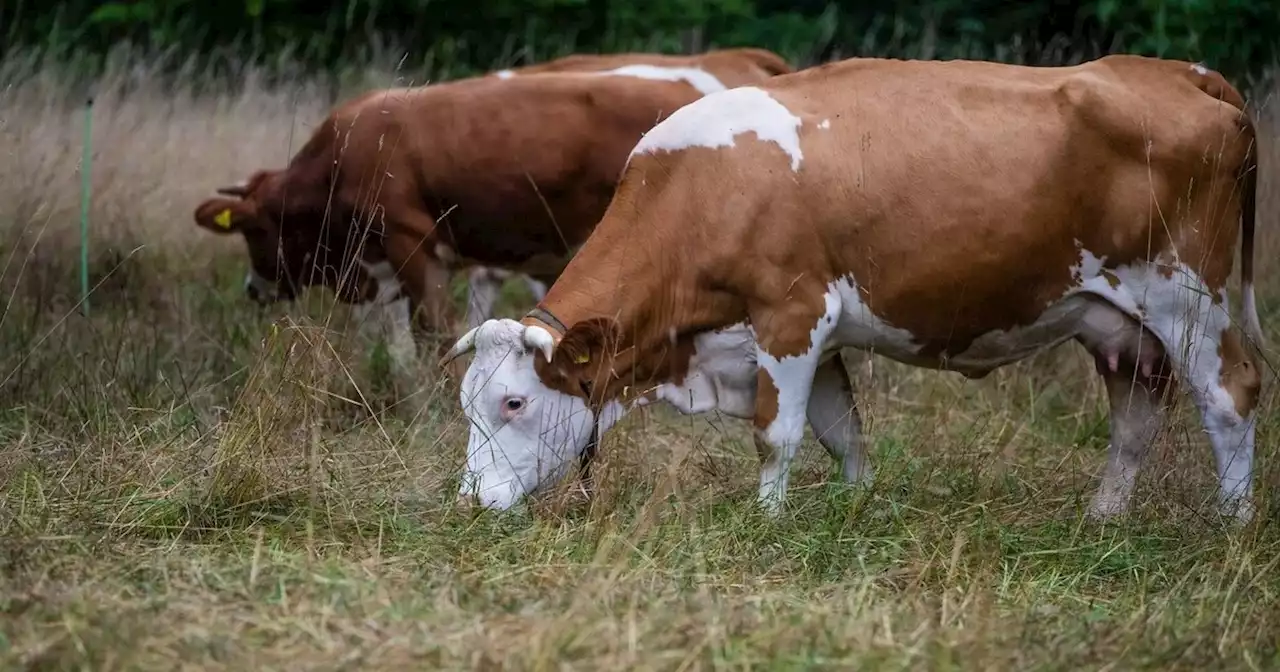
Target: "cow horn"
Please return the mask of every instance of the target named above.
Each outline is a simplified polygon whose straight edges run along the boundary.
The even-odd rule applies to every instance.
[[[220,187],[216,188],[216,192],[223,195],[243,198],[248,195],[248,182],[242,182],[234,185]]]
[[[474,327],[468,331],[460,338],[443,357],[440,362],[440,366],[444,366],[448,364],[458,357],[474,350],[476,337],[479,327]]]
[[[527,347],[540,351],[548,363],[552,359],[554,344],[554,340],[550,333],[539,326],[527,326],[523,335],[523,341]]]

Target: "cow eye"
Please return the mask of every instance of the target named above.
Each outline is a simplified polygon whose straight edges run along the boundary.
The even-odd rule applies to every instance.
[[[510,412],[520,411],[524,404],[524,399],[514,398],[508,398],[505,402],[505,409]]]

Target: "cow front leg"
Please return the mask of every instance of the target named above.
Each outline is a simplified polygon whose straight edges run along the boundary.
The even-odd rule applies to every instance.
[[[370,341],[384,340],[396,374],[402,376],[409,376],[416,359],[416,345],[413,339],[409,317],[410,313],[409,300],[403,293],[403,288],[392,265],[386,261],[371,263],[359,261],[363,271],[375,285],[374,298],[354,305],[353,310],[361,334]]]
[[[456,316],[449,293],[450,270],[446,264],[422,248],[421,242],[406,234],[388,236],[387,254],[410,299],[411,320],[414,336],[420,341],[436,340],[436,356],[444,356],[451,344]],[[454,360],[446,370],[459,380],[466,369],[461,360]]]
[[[779,513],[785,501],[791,464],[802,441],[812,389],[827,341],[833,332],[840,312],[839,296],[831,293],[814,296],[822,303],[817,311],[811,299],[806,301],[796,298],[781,302],[778,309],[752,311],[751,322],[756,333],[758,366],[754,440],[762,463],[758,496],[759,503],[771,516]]]
[[[831,457],[840,466],[843,482],[856,484],[870,484],[873,480],[873,471],[865,452],[861,422],[851,381],[841,355],[838,351],[831,358],[820,364],[816,372],[807,409],[809,423],[815,435]]]

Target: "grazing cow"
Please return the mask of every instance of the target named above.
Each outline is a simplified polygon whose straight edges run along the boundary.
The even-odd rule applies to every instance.
[[[1248,335],[1262,341],[1253,292],[1254,130],[1240,95],[1219,74],[1189,63],[1129,56],[1111,56],[1073,67],[1023,67],[983,62],[862,59],[838,62],[705,97],[662,121],[635,147],[605,217],[537,307],[520,321],[490,320],[460,337],[443,361],[475,351],[461,388],[462,405],[471,423],[463,497],[500,510],[557,477],[628,409],[663,399],[687,414],[711,410],[752,420],[762,464],[758,499],[771,513],[783,506],[789,467],[809,423],[851,482],[869,478],[851,384],[838,354],[840,346],[871,350],[903,363],[977,377],[1074,338],[1092,354],[1109,393],[1112,440],[1105,472],[1088,512],[1098,518],[1126,511],[1140,461],[1156,431],[1158,406],[1175,375],[1196,402],[1216,456],[1222,509],[1249,520],[1255,411],[1261,386],[1258,368],[1230,323],[1225,291],[1240,225],[1244,313]]]
[[[616,59],[605,59],[606,72],[537,73],[515,77],[481,77],[415,88],[372,91],[334,109],[284,170],[259,170],[244,184],[217,190],[224,196],[200,203],[194,214],[197,225],[218,233],[242,233],[252,262],[245,290],[257,302],[292,299],[301,287],[323,283],[365,312],[378,309],[392,329],[392,356],[403,371],[414,354],[408,307],[423,309],[415,325],[446,331],[453,314],[445,286],[454,267],[485,266],[525,273],[546,284],[555,279],[572,250],[581,244],[604,212],[632,146],[656,123],[706,91],[761,80],[784,68],[753,50],[729,50],[683,59],[675,77],[662,76],[664,66],[606,76]]]

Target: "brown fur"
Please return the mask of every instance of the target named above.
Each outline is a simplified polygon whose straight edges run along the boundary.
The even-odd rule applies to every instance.
[[[698,147],[633,157],[602,222],[540,305],[569,327],[560,343],[603,343],[596,333],[617,333],[617,351],[591,350],[589,370],[555,352],[550,363],[536,360],[544,384],[574,395],[585,387],[601,400],[682,376],[688,353],[672,358],[695,334],[750,319],[762,348],[777,357],[806,351],[828,281],[853,273],[872,312],[926,344],[915,365],[940,369],[984,333],[1030,324],[1068,287],[1078,239],[1112,268],[1139,259],[1165,260],[1173,248],[1215,292],[1227,283],[1243,208],[1243,274],[1252,281],[1253,180],[1237,178],[1254,174],[1253,129],[1239,94],[1217,74],[1199,75],[1185,62],[1116,55],[1075,67],[1037,68],[964,61],[934,62],[854,59],[783,76],[758,85],[805,122],[800,133],[804,160],[797,174],[779,146],[743,133],[732,149]],[[1256,404],[1257,372],[1233,335],[1227,335],[1223,379],[1242,411]],[[777,413],[777,396],[762,381],[755,424],[766,427]]]
[[[214,198],[197,206],[194,219],[202,228],[221,233],[242,232],[248,239],[252,264],[261,276],[278,280],[284,299],[311,283],[329,286],[346,302],[369,300],[376,287],[353,260],[391,261],[415,306],[425,309],[418,325],[446,331],[454,314],[443,287],[453,267],[476,263],[526,272],[550,284],[571,252],[584,241],[607,207],[628,152],[651,126],[701,95],[689,84],[622,77],[582,77],[566,71],[597,70],[633,63],[679,64],[702,67],[729,85],[754,82],[789,66],[762,50],[726,50],[682,58],[640,53],[603,57],[582,56],[517,70],[525,75],[510,79],[482,77],[415,88],[372,91],[334,109],[284,170],[260,170],[242,187],[224,187],[218,191],[231,198]],[[223,230],[213,218],[225,209],[232,213],[232,227]],[[354,219],[372,231],[371,245],[349,223]]]

